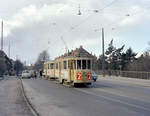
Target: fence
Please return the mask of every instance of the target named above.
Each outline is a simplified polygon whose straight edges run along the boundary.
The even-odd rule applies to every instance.
[[[126,71],[112,70],[105,70],[105,75],[114,76],[127,77],[132,78],[145,79],[150,80],[150,72],[135,71]],[[94,72],[98,73],[96,74],[102,75],[102,73],[103,75],[102,70],[98,70]]]

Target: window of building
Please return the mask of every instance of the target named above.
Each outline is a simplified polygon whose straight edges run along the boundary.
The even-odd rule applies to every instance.
[[[81,60],[77,60],[77,69],[81,69]]]
[[[86,69],[86,60],[82,60],[82,69]]]

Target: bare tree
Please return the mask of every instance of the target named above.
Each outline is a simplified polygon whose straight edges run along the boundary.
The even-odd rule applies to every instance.
[[[17,77],[19,73],[24,69],[24,65],[23,64],[20,60],[16,60],[14,64],[14,68],[16,72]]]
[[[150,70],[150,52],[147,51],[141,55],[138,59],[133,62],[131,62],[128,66],[128,70],[137,71],[145,71],[149,72]]]
[[[38,70],[42,70],[43,68],[43,64],[44,62],[49,60],[49,55],[47,51],[45,50],[43,51],[39,54],[39,55],[35,64],[34,69]]]
[[[45,50],[41,52],[38,57],[37,62],[42,61],[48,61],[49,59],[49,55],[47,51]]]
[[[0,75],[6,74],[10,73],[12,68],[13,68],[11,60],[9,59],[5,53],[5,52],[0,50]]]
[[[4,73],[7,69],[6,62],[5,64],[5,59],[4,59],[0,57],[0,75],[3,75]]]

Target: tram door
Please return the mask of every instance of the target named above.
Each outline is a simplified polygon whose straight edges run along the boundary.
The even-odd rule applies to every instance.
[[[70,80],[71,82],[74,78],[74,69],[73,71],[74,67],[74,60],[69,60],[68,62],[69,74]]]
[[[61,75],[61,62],[59,62],[59,78],[63,77]]]

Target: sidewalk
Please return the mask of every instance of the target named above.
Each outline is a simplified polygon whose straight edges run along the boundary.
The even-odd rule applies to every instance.
[[[134,78],[130,78],[117,76],[107,76],[107,74],[104,78],[102,75],[99,75],[99,80],[102,80],[113,81],[122,83],[131,84],[139,85],[145,87],[150,87],[150,80],[138,79]]]
[[[22,95],[22,92],[20,86],[19,80],[15,79],[17,78],[9,77],[11,78],[6,77],[6,78],[3,79],[5,80],[0,81],[0,116],[33,116],[30,110],[26,104]]]

